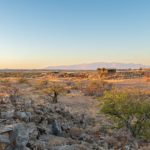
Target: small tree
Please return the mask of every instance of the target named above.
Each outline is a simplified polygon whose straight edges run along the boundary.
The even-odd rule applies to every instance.
[[[50,100],[51,98],[53,103],[57,103],[58,101],[58,96],[62,94],[63,92],[64,94],[64,89],[65,91],[64,87],[58,84],[55,83],[53,84],[49,87],[45,89],[44,88],[44,92],[49,98]]]
[[[105,92],[105,94],[103,98],[103,105],[101,111],[106,114],[112,117],[116,122],[119,128],[120,127],[124,127],[129,130],[132,136],[134,137],[147,138],[147,139],[150,138],[150,102],[139,95],[133,95],[129,93],[112,91],[113,92]]]

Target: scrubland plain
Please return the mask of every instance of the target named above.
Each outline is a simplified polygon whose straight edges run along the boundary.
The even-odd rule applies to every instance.
[[[108,70],[103,68],[96,71],[50,71],[46,70],[20,71],[1,71],[0,74],[0,150],[13,150],[25,150],[29,149],[34,150],[101,150],[117,149],[123,150],[150,149],[150,85],[149,74],[150,70],[112,70]]]

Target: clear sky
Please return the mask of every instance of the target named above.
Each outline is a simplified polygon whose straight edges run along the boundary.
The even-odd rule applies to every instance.
[[[150,0],[0,0],[0,68],[39,68],[46,67],[50,65],[63,65],[96,62],[127,62],[140,63],[150,65]]]

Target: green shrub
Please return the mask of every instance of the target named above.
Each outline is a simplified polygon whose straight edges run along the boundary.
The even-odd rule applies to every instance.
[[[114,119],[117,124],[119,128],[124,127],[129,130],[132,136],[138,138],[149,139],[150,137],[150,101],[146,99],[146,97],[140,95],[140,93],[136,94],[133,94],[125,92],[119,92],[114,90],[110,92],[105,92],[105,94],[103,97],[103,103],[101,111],[106,114],[110,116]]]

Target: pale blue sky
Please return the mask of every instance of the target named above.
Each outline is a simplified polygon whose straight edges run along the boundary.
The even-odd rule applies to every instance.
[[[90,62],[126,62],[141,63],[150,65],[150,0],[0,0],[0,68],[39,68],[46,67],[50,65],[74,64]]]

